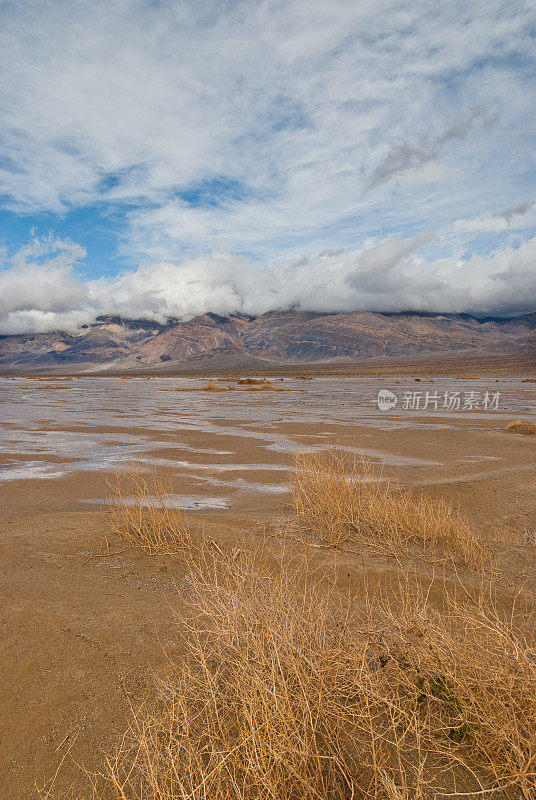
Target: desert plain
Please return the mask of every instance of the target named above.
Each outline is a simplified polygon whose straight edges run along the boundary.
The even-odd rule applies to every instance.
[[[0,537],[1,642],[0,647],[0,795],[3,800],[28,800],[53,791],[55,796],[89,796],[90,771],[102,769],[104,754],[112,749],[133,712],[150,695],[156,682],[183,656],[178,617],[188,598],[189,559],[180,553],[150,555],[133,547],[110,529],[112,483],[123,473],[134,470],[167,482],[171,507],[183,510],[193,542],[223,554],[247,552],[258,541],[277,542],[294,512],[292,482],[296,454],[334,450],[373,466],[383,481],[453,505],[494,555],[505,601],[519,593],[534,595],[536,543],[536,437],[505,431],[511,420],[534,420],[536,413],[536,362],[528,358],[485,358],[337,367],[286,367],[253,374],[220,370],[183,375],[37,375],[0,377],[1,428]],[[363,582],[383,582],[400,568],[396,558],[371,554],[360,548],[325,547],[312,550],[311,561],[335,571],[340,588],[355,593]],[[384,388],[398,395],[396,407],[380,412],[377,395]],[[461,408],[443,408],[444,396],[460,392]],[[433,581],[433,570],[429,562],[418,568]],[[422,398],[414,409],[405,398],[416,393]],[[497,398],[496,405],[482,407],[485,395]],[[477,399],[476,407],[463,407],[467,395]],[[271,387],[246,382],[269,379]],[[436,400],[423,407],[426,393]]]

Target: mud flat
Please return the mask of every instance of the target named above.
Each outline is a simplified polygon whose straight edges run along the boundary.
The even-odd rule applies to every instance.
[[[74,377],[67,382],[19,377],[0,379],[2,442],[0,448],[2,643],[0,651],[0,781],[4,800],[23,800],[37,796],[33,783],[44,784],[65,756],[57,781],[58,790],[85,784],[76,762],[98,768],[102,750],[124,726],[131,705],[140,703],[157,675],[182,654],[173,616],[188,595],[188,566],[182,557],[147,556],[112,538],[106,551],[108,481],[118,471],[134,468],[161,474],[172,482],[174,502],[185,510],[195,541],[214,541],[225,551],[245,548],[260,536],[276,537],[291,509],[290,483],[295,453],[337,447],[380,468],[385,479],[451,501],[500,555],[512,588],[522,580],[533,591],[534,546],[530,533],[536,529],[536,438],[505,432],[509,420],[536,418],[536,386],[525,362],[517,369],[486,372],[474,363],[441,370],[421,362],[396,368],[372,365],[358,374],[329,374],[318,369],[304,381],[302,367],[279,375],[282,392],[244,392],[232,374],[224,376],[236,390],[219,393],[204,392],[205,377]],[[324,550],[314,557],[345,568],[342,585],[388,571],[392,565]],[[398,396],[396,408],[380,413],[375,398],[382,387]],[[461,408],[443,408],[444,397],[460,392]],[[420,394],[420,406],[413,408],[406,398]],[[462,409],[468,395],[478,404]],[[436,400],[424,408],[426,394]]]

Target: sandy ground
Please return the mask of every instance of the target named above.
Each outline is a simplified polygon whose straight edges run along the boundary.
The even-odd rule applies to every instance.
[[[180,652],[176,610],[180,611],[189,583],[185,558],[150,557],[126,548],[118,538],[105,551],[107,482],[114,471],[132,464],[170,476],[176,501],[186,508],[196,542],[215,540],[221,548],[245,547],[267,530],[273,533],[292,507],[288,490],[294,450],[339,445],[382,466],[385,476],[453,501],[497,551],[512,591],[524,581],[531,587],[535,551],[525,534],[536,529],[536,438],[506,433],[503,428],[510,419],[536,417],[536,384],[523,381],[535,375],[514,365],[473,374],[461,363],[458,378],[454,364],[423,368],[421,364],[386,375],[321,375],[308,382],[285,375],[279,384],[285,392],[202,392],[203,380],[167,378],[133,380],[77,378],[60,383],[19,378],[1,380],[2,426],[0,501],[0,589],[2,598],[0,656],[0,797],[4,800],[24,800],[38,796],[34,784],[43,785],[63,762],[55,783],[59,790],[83,786],[85,779],[76,763],[95,769],[128,717],[130,704],[137,705]],[[501,392],[497,410],[401,409],[404,392],[479,392]],[[338,561],[344,583],[389,567],[335,554],[323,555]],[[396,408],[381,414],[376,407],[376,393],[383,387],[396,391],[400,398]]]

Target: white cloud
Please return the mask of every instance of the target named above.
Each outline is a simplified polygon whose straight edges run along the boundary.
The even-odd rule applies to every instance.
[[[444,150],[453,142],[466,139],[479,121],[483,131],[490,131],[498,118],[497,114],[490,115],[483,106],[475,106],[465,119],[460,118],[451,124],[442,133],[434,135],[427,134],[420,142],[413,144],[406,142],[390,145],[387,152],[376,166],[368,170],[363,169],[366,179],[364,190],[369,191],[379,186],[405,174],[422,172],[431,164],[437,161]]]
[[[482,214],[470,219],[462,219],[456,220],[453,226],[454,231],[463,233],[492,232],[496,233],[506,230],[530,226],[534,226],[536,222],[536,204],[533,202],[522,202],[498,212]]]
[[[7,0],[0,10],[0,64],[3,86],[0,108],[0,193],[5,208],[27,213],[62,212],[92,204],[117,203],[127,215],[121,249],[135,265],[144,259],[173,259],[219,246],[269,259],[322,246],[355,245],[378,231],[438,229],[459,217],[476,218],[493,195],[502,206],[517,202],[512,194],[529,181],[534,149],[531,137],[524,135],[534,104],[533,4],[527,0],[513,0],[506,10],[501,0],[432,4],[427,0],[330,0],[252,0],[159,3],[143,0]],[[244,188],[245,198],[223,193],[215,203],[197,207],[180,195],[222,177]],[[499,119],[484,141],[481,128]]]
[[[522,202],[533,190],[536,90],[533,30],[536,14],[531,0],[432,3],[428,0],[284,0],[219,0],[158,2],[139,0],[7,0],[0,4],[0,210],[50,217],[93,206],[93,219],[108,210],[117,211],[120,256],[135,268],[108,279],[82,280],[76,271],[84,250],[73,242],[37,238],[0,270],[0,330],[6,333],[76,327],[103,313],[159,318],[241,310],[256,314],[274,307],[296,304],[313,310],[408,309],[494,313],[531,310],[536,306],[534,282],[536,215],[534,204]],[[483,234],[493,234],[493,253],[473,253]],[[524,243],[516,249],[510,241],[512,231],[523,232]],[[425,231],[441,231],[437,242]]]
[[[15,253],[6,267],[0,270],[0,333],[20,333],[30,331],[41,331],[61,327],[73,328],[85,321],[90,312],[90,300],[88,288],[74,273],[73,268],[85,255],[85,250],[77,244],[50,237],[41,240],[34,238],[32,242]]]
[[[76,274],[76,265],[85,253],[78,245],[53,238],[36,240],[13,256],[0,272],[0,333],[42,332],[57,329],[73,330],[101,314],[119,314],[126,318],[148,318],[163,321],[169,317],[187,318],[208,312],[226,314],[237,311],[257,315],[272,309],[296,306],[305,310],[324,311],[374,310],[385,311],[415,310],[448,312],[499,313],[533,311],[536,307],[536,236],[516,248],[505,246],[486,256],[475,255],[463,262],[451,257],[428,261],[419,256],[418,251],[436,238],[433,234],[421,234],[408,240],[388,239],[358,251],[339,250],[276,264],[272,268],[243,256],[213,254],[185,260],[179,263],[161,262],[144,266],[109,279],[85,280]]]

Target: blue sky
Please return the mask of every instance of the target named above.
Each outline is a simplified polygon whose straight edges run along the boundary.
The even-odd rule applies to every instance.
[[[0,333],[77,326],[106,311],[157,317],[234,310],[262,313],[267,302],[341,311],[352,308],[436,310],[511,313],[536,309],[535,112],[535,7],[525,0],[434,3],[429,0],[246,0],[242,2],[117,0],[8,0],[0,5],[0,255]],[[42,286],[42,302],[32,289]],[[388,251],[396,261],[382,261]]]

